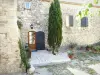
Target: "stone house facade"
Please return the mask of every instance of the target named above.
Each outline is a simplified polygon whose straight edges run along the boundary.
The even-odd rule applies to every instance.
[[[61,47],[65,47],[69,44],[71,43],[75,43],[79,45],[85,45],[94,44],[100,41],[100,16],[97,15],[97,12],[100,7],[95,5],[94,6],[94,7],[90,9],[90,13],[91,15],[92,12],[93,16],[87,16],[83,21],[79,19],[77,19],[77,15],[80,10],[84,9],[82,5],[83,4],[92,2],[93,4],[92,0],[76,0],[78,1],[74,0],[60,0],[62,14],[63,24],[63,29],[62,27],[63,32],[63,36],[62,45]],[[45,33],[46,45],[48,47],[47,41],[48,27],[48,19],[49,9],[51,1],[49,0],[18,0],[18,17],[19,15],[22,20],[21,20],[23,24],[22,33],[23,42],[26,43],[27,43],[27,33],[30,29],[30,25],[33,24],[33,30],[36,31],[43,31]],[[25,6],[26,3],[29,3],[30,7],[28,10]],[[85,21],[85,25],[84,23]]]
[[[23,27],[21,31],[24,44],[27,43],[27,34],[29,30],[30,32],[30,25],[33,24],[34,26],[34,31],[43,31],[45,34],[46,39],[45,37],[46,46],[48,47],[47,43],[48,25],[48,16],[50,4],[50,1],[48,0],[0,0],[0,74],[5,73],[17,72],[21,71],[20,66],[20,51],[18,45],[19,35],[19,31],[17,25],[17,16],[20,17],[23,24]],[[85,23],[88,23],[86,27],[82,27],[81,24],[82,24],[80,18],[78,21],[76,18],[77,12],[81,10],[84,7],[79,4],[84,2],[85,3],[93,1],[91,0],[78,0],[76,1],[80,3],[75,3],[76,0],[61,0],[61,7],[63,22],[63,35],[62,46],[60,47],[65,47],[72,42],[72,43],[76,43],[79,45],[85,45],[98,43],[100,40],[100,18],[97,14],[98,9],[100,8],[99,6],[95,6],[89,10],[95,15],[91,16],[88,16],[88,22]],[[31,8],[27,9],[26,10],[27,4],[26,6],[24,5],[28,2],[32,3],[31,4]],[[18,2],[18,7],[17,5]],[[18,13],[17,11],[18,9]]]

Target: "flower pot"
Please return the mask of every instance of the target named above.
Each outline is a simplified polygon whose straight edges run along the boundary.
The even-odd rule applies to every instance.
[[[74,57],[73,53],[72,55],[68,55],[70,59],[73,59]]]

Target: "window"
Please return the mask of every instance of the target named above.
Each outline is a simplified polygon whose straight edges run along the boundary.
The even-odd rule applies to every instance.
[[[73,25],[73,16],[71,14],[69,17],[69,26],[72,27]]]
[[[88,18],[87,17],[83,17],[81,20],[81,27],[87,27],[88,25]]]
[[[25,2],[25,9],[30,9],[31,7],[31,2]]]
[[[72,15],[67,15],[66,18],[66,26],[71,27],[73,26],[74,22],[73,23],[74,20]]]

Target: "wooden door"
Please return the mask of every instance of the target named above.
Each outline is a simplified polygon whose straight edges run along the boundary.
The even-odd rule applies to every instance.
[[[40,31],[38,32],[36,32],[36,49],[39,50],[45,50],[45,36],[44,32]]]
[[[32,31],[29,31],[28,34],[28,42],[29,50],[31,51],[36,50],[36,32]]]

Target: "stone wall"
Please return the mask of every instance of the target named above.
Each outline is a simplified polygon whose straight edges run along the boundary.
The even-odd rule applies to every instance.
[[[47,25],[48,21],[47,17],[48,19],[48,14],[43,11],[46,11],[45,7],[46,8],[48,9],[48,7],[43,5],[41,1],[39,0],[34,0],[32,1],[31,10],[26,10],[24,7],[24,2],[28,2],[27,1],[21,0],[22,1],[19,0],[18,3],[18,11],[19,9],[18,13],[18,17],[19,17],[23,20],[21,20],[23,24],[22,31],[21,29],[22,35],[22,36],[24,44],[28,42],[28,37],[27,39],[28,35],[27,35],[29,30],[31,30],[30,27],[31,24],[35,25],[33,27],[35,28],[32,30],[37,31],[41,31],[45,32],[46,40],[47,38],[47,26],[48,24]]]
[[[88,16],[88,27],[81,27],[81,22],[79,18],[78,21],[76,16],[78,11],[79,11],[84,7],[72,5],[61,4],[61,6],[63,14],[63,42],[66,43],[71,43],[69,42],[77,43],[79,45],[83,45],[92,44],[96,43],[100,41],[100,33],[99,35],[100,31],[100,17],[96,14],[98,13],[96,13],[98,9],[96,8],[94,8],[90,9],[90,13],[95,14],[92,16]],[[74,26],[72,27],[66,26],[66,16],[69,15],[73,15],[74,17]]]
[[[16,23],[17,19],[16,11],[17,9],[17,1],[15,0],[0,0],[0,75],[4,73],[10,73],[17,72],[21,71],[20,66],[20,51],[18,45],[19,35],[19,31],[17,25],[17,21]]]
[[[100,41],[100,17],[96,14],[98,13],[96,13],[98,9],[96,8],[91,8],[90,11],[91,12],[94,14],[95,14],[95,15],[91,17],[92,16],[88,16],[89,24],[88,22],[88,27],[81,27],[80,21],[81,23],[80,19],[77,20],[76,16],[79,10],[80,11],[83,7],[81,6],[73,5],[65,4],[61,3],[62,16],[63,20],[63,33],[62,48],[63,46],[65,47],[72,42],[73,43],[77,43],[79,45],[85,45],[92,44],[96,43]],[[46,36],[46,46],[47,44],[47,32],[48,20],[48,16],[50,4],[50,2],[44,2],[37,0],[37,2],[36,2],[33,0],[32,1],[31,10],[24,10],[24,6],[22,8],[22,4],[23,6],[24,4],[24,0],[22,1],[18,1],[19,6],[18,4],[21,14],[19,15],[22,19],[22,22],[24,26],[23,27],[22,31],[23,39],[24,42],[27,42],[27,32],[31,29],[29,28],[30,24],[33,24],[34,25],[34,29],[32,29],[38,31],[40,30],[44,31]],[[73,27],[67,26],[66,25],[66,16],[68,16],[69,15],[73,15],[74,17],[74,25]],[[31,14],[28,13],[30,12]],[[33,18],[30,18],[31,17]]]

